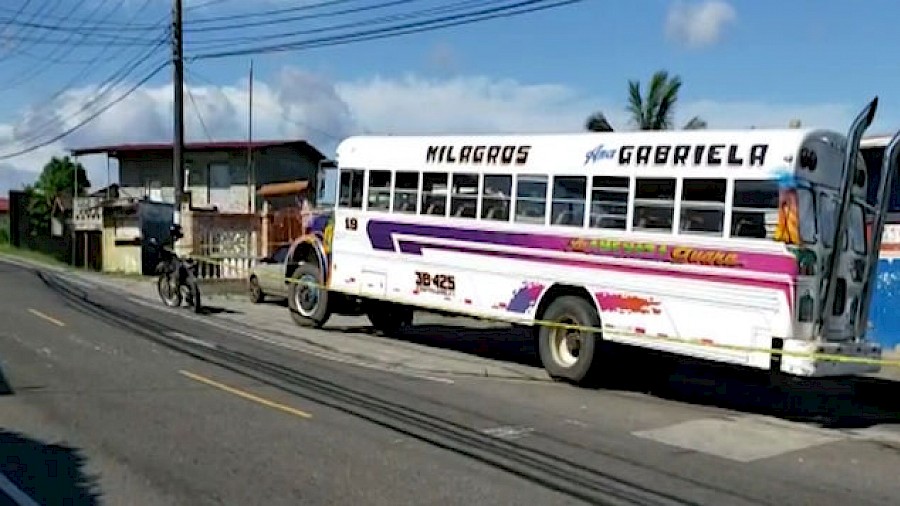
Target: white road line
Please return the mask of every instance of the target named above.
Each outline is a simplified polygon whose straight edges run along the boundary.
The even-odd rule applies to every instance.
[[[39,506],[39,504],[13,484],[6,476],[0,473],[0,491],[12,499],[17,506]]]

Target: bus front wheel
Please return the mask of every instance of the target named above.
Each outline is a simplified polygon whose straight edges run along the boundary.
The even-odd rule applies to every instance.
[[[324,281],[319,270],[315,265],[308,263],[302,263],[293,271],[290,293],[288,300],[291,317],[297,325],[308,327],[322,327],[330,317],[329,298],[328,290],[324,286]]]
[[[582,297],[565,295],[558,298],[551,303],[541,317],[542,321],[560,324],[560,326],[541,325],[538,334],[538,345],[541,361],[548,374],[555,380],[568,381],[577,384],[584,384],[594,379],[597,360],[595,351],[600,347],[601,335],[582,328],[566,328],[561,325],[579,327],[600,328],[600,319],[595,308]]]

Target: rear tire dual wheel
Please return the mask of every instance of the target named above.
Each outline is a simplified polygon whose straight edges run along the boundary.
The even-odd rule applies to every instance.
[[[597,379],[599,367],[599,351],[602,340],[602,334],[581,329],[572,329],[559,327],[541,326],[538,331],[538,345],[540,357],[544,368],[553,379],[578,384],[587,384]],[[559,324],[581,327],[599,328],[601,324],[596,308],[582,297],[568,295],[559,297],[552,302],[540,317],[542,320]]]
[[[367,316],[375,329],[380,333],[387,336],[392,335],[404,328],[412,325],[414,314],[414,310],[410,307],[394,303],[379,301],[370,301],[366,312]]]

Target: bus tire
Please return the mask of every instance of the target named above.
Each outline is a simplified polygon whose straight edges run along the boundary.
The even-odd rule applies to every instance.
[[[298,326],[322,328],[331,316],[328,291],[324,288],[324,282],[320,271],[316,265],[309,263],[300,263],[291,276],[292,281],[288,301],[289,308],[292,319]]]
[[[366,310],[366,314],[369,320],[376,331],[384,335],[389,336],[399,331],[405,327],[411,326],[414,318],[414,311],[411,307],[389,302],[379,301],[369,301]]]
[[[597,360],[597,352],[602,336],[596,333],[580,330],[553,327],[541,325],[538,331],[538,345],[540,357],[543,365],[550,377],[558,381],[566,381],[578,384],[585,384],[594,379]],[[559,297],[552,302],[540,317],[542,321],[595,328],[599,328],[601,323],[596,308],[582,297],[566,295]]]

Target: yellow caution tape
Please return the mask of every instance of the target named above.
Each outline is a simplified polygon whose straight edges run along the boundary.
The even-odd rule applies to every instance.
[[[600,334],[611,334],[649,342],[665,342],[716,349],[754,353],[760,353],[825,361],[874,365],[885,367],[900,367],[900,360],[894,360],[852,356],[815,352],[804,352],[762,347],[733,345],[712,342],[712,339],[675,337],[637,333],[631,330],[606,324],[605,328],[568,324],[544,320],[525,318],[505,317],[469,310],[457,312],[462,315],[484,320],[528,326],[535,326],[579,331]],[[281,279],[289,283],[306,285],[336,293],[358,296],[358,293],[330,288],[321,283],[302,281],[287,277]],[[189,255],[187,257],[207,264],[250,272],[252,269],[230,266],[225,266],[223,262],[205,256]],[[446,312],[445,308],[418,302],[414,304],[383,298],[384,301],[404,304],[427,310]],[[277,277],[269,275],[269,280]],[[260,277],[260,272],[254,274]]]

